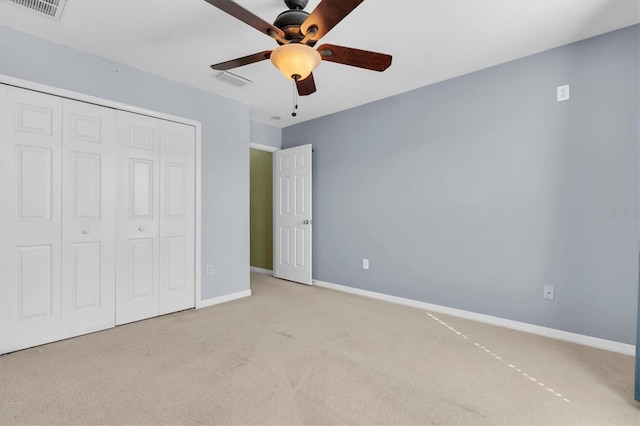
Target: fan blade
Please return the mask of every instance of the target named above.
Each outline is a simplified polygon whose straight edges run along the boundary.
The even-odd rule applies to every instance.
[[[269,36],[277,39],[278,37],[283,38],[285,37],[284,32],[278,28],[272,25],[230,0],[204,0],[208,3],[247,24],[255,28],[261,32]]]
[[[360,4],[365,0],[323,0],[306,19],[301,26],[302,34],[306,35],[311,27],[317,27],[317,32],[310,38],[314,41],[317,41],[327,33],[337,24]]]
[[[211,68],[215,70],[227,70],[245,65],[246,65],[264,60],[269,59],[272,51],[268,50],[262,52],[251,55],[212,65],[211,64]]]
[[[327,44],[323,44],[317,50],[321,55],[323,60],[329,61],[352,66],[381,72],[388,68],[391,64],[392,60],[392,56],[380,53],[351,48]]]
[[[306,96],[316,92],[316,88],[313,73],[311,73],[308,77],[303,80],[296,81],[297,91],[300,96]]]

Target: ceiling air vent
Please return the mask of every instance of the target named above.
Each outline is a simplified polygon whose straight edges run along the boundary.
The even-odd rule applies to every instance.
[[[246,85],[252,82],[252,80],[226,71],[224,71],[217,74],[215,78],[227,83],[233,85],[237,87],[241,87]]]
[[[23,7],[56,20],[60,20],[63,10],[67,0],[8,0],[9,2]]]

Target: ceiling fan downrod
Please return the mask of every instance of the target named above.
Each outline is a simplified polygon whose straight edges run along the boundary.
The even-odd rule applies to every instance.
[[[306,6],[308,4],[308,0],[284,0],[284,1],[286,5],[289,9],[293,10],[297,9],[298,10],[303,10]]]

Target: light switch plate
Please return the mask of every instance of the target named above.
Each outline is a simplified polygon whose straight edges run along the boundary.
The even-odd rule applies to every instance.
[[[565,85],[561,86],[557,86],[557,100],[558,102],[565,101],[570,99],[570,85]]]

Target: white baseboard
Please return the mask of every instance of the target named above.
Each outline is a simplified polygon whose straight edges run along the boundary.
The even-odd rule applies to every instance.
[[[266,269],[252,266],[250,266],[250,270],[254,272],[261,273],[273,276],[273,271],[271,270]]]
[[[614,352],[634,356],[636,346],[603,339],[520,322],[482,314],[419,301],[355,288],[322,281],[314,280],[313,284],[317,286],[357,295],[429,311],[462,318],[534,334]]]
[[[196,304],[196,309],[198,309],[212,306],[251,296],[251,289],[222,296],[209,299],[203,300]]]

